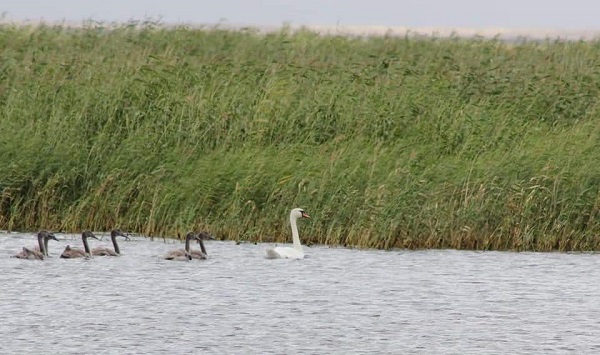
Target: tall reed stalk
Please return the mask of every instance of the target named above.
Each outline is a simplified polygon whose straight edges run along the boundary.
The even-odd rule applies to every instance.
[[[307,30],[267,34],[239,31],[124,25],[109,29],[98,25],[77,29],[54,26],[25,27],[2,25],[0,35],[0,229],[44,229],[67,230],[123,228],[151,235],[171,235],[191,229],[208,229],[222,238],[258,241],[289,241],[288,212],[292,207],[304,207],[314,218],[300,226],[302,239],[310,243],[381,248],[446,248],[492,250],[600,250],[598,213],[600,173],[600,69],[599,42],[524,41],[511,43],[483,39],[320,36]]]

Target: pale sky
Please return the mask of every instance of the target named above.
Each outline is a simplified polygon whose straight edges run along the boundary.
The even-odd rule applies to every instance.
[[[123,22],[131,19],[160,18],[165,23],[213,24],[222,21],[232,24],[273,26],[288,23],[295,25],[340,25],[344,26],[363,25],[421,27],[505,28],[512,29],[527,28],[600,30],[600,1],[584,0],[506,0],[502,1],[474,0],[316,0],[218,0],[214,1],[172,0],[166,1],[144,0],[0,0],[0,13],[4,13],[4,20],[80,21],[86,19]]]

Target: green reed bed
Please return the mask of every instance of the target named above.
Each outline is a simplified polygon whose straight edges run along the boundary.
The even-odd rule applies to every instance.
[[[115,226],[149,235],[173,236],[191,229],[207,229],[224,239],[256,241],[285,241],[289,239],[287,216],[292,207],[305,207],[314,219],[300,223],[302,239],[309,243],[382,248],[436,248],[526,250],[599,250],[600,157],[600,59],[598,42],[525,41],[514,43],[477,39],[323,37],[309,31],[271,33],[126,25],[110,28],[19,27],[3,25],[0,34],[0,228],[33,230],[43,228],[68,231],[109,229]]]

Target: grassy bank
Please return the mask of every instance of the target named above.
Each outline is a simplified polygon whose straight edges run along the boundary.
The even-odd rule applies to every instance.
[[[264,241],[289,241],[288,210],[303,206],[314,218],[299,225],[305,242],[374,247],[546,250],[599,250],[600,157],[600,62],[598,42],[505,43],[487,40],[322,37],[307,31],[263,35],[232,31],[121,27],[108,31],[98,28],[20,27],[2,26],[0,34],[0,229],[35,229],[43,228],[69,230],[122,228],[151,235],[171,235],[191,229],[209,229],[221,238]]]

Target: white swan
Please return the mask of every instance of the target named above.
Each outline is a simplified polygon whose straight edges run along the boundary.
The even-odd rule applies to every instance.
[[[285,258],[292,259],[304,259],[304,254],[303,249],[300,240],[297,225],[297,218],[311,218],[303,209],[299,208],[293,208],[290,213],[290,223],[292,231],[293,247],[278,247],[266,250],[266,258],[269,259]]]

